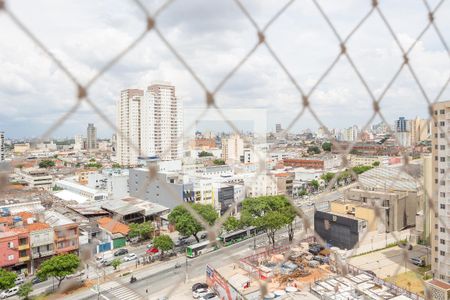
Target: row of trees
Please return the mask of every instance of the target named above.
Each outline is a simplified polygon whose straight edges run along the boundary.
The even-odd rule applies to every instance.
[[[289,240],[293,239],[294,233],[293,222],[297,213],[285,196],[264,196],[255,198],[247,198],[242,203],[241,217],[238,219],[234,216],[229,216],[223,225],[223,229],[227,231],[232,231],[249,226],[254,226],[265,229],[270,243],[274,244],[276,231],[284,227],[288,227]],[[193,236],[199,242],[198,232],[204,230],[204,226],[183,206],[176,206],[168,216],[170,223],[175,225],[176,230],[181,234],[185,236]],[[193,204],[189,204],[192,208],[204,221],[210,225],[214,224],[218,217],[216,210],[211,205]]]

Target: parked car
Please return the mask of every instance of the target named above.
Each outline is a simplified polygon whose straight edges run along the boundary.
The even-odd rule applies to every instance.
[[[209,289],[205,288],[201,288],[199,289],[198,289],[194,291],[193,291],[192,295],[194,299],[197,299],[204,296],[205,295],[211,293],[211,291]]]
[[[118,250],[114,253],[114,256],[119,256],[123,255],[128,254],[128,249],[124,248],[122,248]]]
[[[134,253],[130,253],[126,255],[123,259],[125,262],[130,261],[137,259],[137,255]]]
[[[324,247],[322,245],[315,243],[309,245],[309,250],[307,251],[314,255],[318,255],[320,252],[320,251],[324,249]]]
[[[208,285],[205,283],[194,283],[196,284],[192,285],[192,291],[195,291],[201,288],[206,289],[208,288]]]
[[[426,265],[425,262],[422,258],[416,257],[414,257],[410,259],[412,263],[413,264],[417,266],[418,266],[422,267]]]
[[[209,293],[205,295],[200,298],[202,300],[219,300],[219,298],[216,293]]]
[[[202,233],[200,237],[200,239],[206,239],[207,237],[207,233]]]
[[[15,280],[15,285],[19,285],[24,283],[25,281],[24,277],[22,276],[18,276]]]
[[[83,270],[85,269],[81,270],[72,274],[67,275],[66,278],[68,279],[72,278],[79,277],[85,274],[85,270]]]
[[[4,291],[0,294],[0,298],[2,299],[6,299],[5,298],[13,296],[17,294],[19,290],[19,287],[17,286],[14,287]]]
[[[364,272],[372,276],[377,277],[376,273],[370,270],[364,270]]]
[[[328,263],[329,259],[327,257],[319,255],[317,255],[312,258],[317,261],[318,261],[322,264]]]
[[[32,279],[31,282],[33,285],[36,284],[43,282],[39,277],[36,277]]]

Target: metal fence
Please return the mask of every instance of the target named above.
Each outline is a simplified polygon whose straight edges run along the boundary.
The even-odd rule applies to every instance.
[[[161,30],[158,21],[161,14],[170,9],[175,0],[166,1],[154,11],[150,11],[145,3],[140,0],[128,0],[142,12],[146,26],[129,44],[98,70],[87,83],[82,83],[63,60],[57,57],[35,32],[9,7],[13,0],[0,0],[0,18],[11,20],[11,27],[15,27],[49,58],[56,66],[72,83],[77,92],[73,95],[73,105],[40,136],[44,140],[50,136],[85,103],[119,136],[123,134],[116,127],[112,118],[106,114],[91,95],[92,89],[106,73],[137,46],[143,44],[150,48],[152,44],[146,44],[145,37],[152,33],[157,37],[166,48],[167,53],[171,53],[175,60],[179,62],[203,91],[204,95],[204,108],[197,119],[212,111],[217,112],[236,134],[240,134],[238,127],[226,117],[216,100],[226,84],[240,70],[259,48],[265,48],[275,64],[279,66],[297,92],[298,103],[291,111],[298,110],[283,132],[288,133],[308,112],[320,126],[324,128],[327,138],[333,142],[334,148],[342,157],[342,169],[348,168],[357,182],[359,176],[351,170],[347,157],[351,152],[355,142],[344,148],[337,142],[318,112],[313,108],[317,91],[339,62],[345,60],[364,88],[368,102],[365,112],[371,115],[361,130],[367,129],[375,118],[380,118],[388,127],[391,134],[395,131],[389,124],[381,108],[381,103],[401,73],[409,73],[420,93],[417,97],[422,97],[432,124],[437,121],[432,109],[432,104],[445,99],[441,98],[449,83],[449,77],[433,98],[422,84],[410,55],[427,32],[434,32],[448,56],[449,48],[443,30],[436,21],[439,17],[438,12],[446,5],[444,0],[432,4],[427,0],[423,0],[423,14],[428,20],[413,42],[406,46],[401,43],[398,35],[392,26],[384,8],[378,0],[365,1],[366,12],[346,35],[339,31],[334,21],[328,13],[322,0],[310,0],[313,5],[334,36],[339,50],[332,61],[312,85],[300,82],[293,76],[291,70],[302,67],[284,62],[277,53],[268,38],[268,30],[279,21],[295,1],[287,1],[276,11],[271,12],[271,17],[268,22],[261,24],[253,17],[251,10],[247,8],[246,1],[240,0],[232,1],[253,28],[257,41],[234,66],[230,66],[229,70],[216,86],[209,87],[172,43],[167,38]],[[390,35],[403,58],[398,61],[396,71],[388,78],[388,82],[383,88],[376,91],[371,89],[366,78],[351,55],[349,43],[353,37],[369,19],[376,17],[382,21],[383,31]],[[214,242],[223,223],[235,207],[230,208],[214,225],[210,225],[186,203],[180,203],[208,230],[210,242]],[[434,196],[430,190],[426,190],[421,181],[417,180],[417,185],[421,187],[428,196],[429,206],[432,212],[436,211]],[[406,172],[409,164],[408,149],[400,146],[400,153],[404,158],[403,167]],[[298,214],[304,221],[304,230],[312,230],[312,224],[304,218],[304,213],[300,207],[295,206]],[[149,183],[157,178],[158,171],[150,166],[148,175]],[[328,184],[325,193],[332,190],[341,172],[338,172]],[[169,298],[177,288],[177,283],[172,283],[173,289],[168,294]],[[264,167],[258,169],[257,174],[266,174]],[[263,292],[267,291],[264,282],[260,282]],[[386,223],[379,213],[377,221]],[[224,248],[224,255],[232,255],[228,249]],[[404,260],[408,260],[408,254],[405,246]],[[184,127],[190,130],[196,123]],[[448,28],[447,20],[442,20],[443,24]],[[447,178],[448,168],[442,177]],[[442,224],[446,224],[445,220],[438,220]],[[146,186],[142,186],[142,191],[146,191]],[[306,27],[298,30],[307,31]],[[401,5],[408,6],[404,1]],[[299,241],[304,237],[298,236]],[[447,134],[447,142],[450,142]]]

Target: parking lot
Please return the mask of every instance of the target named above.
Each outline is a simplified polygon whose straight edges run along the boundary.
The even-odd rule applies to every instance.
[[[412,250],[407,250],[407,258],[405,261],[404,249],[397,246],[395,247],[385,249],[367,254],[354,257],[348,259],[349,264],[351,264],[361,269],[373,271],[378,277],[383,278],[394,276],[399,273],[403,273],[409,271],[416,271],[419,267],[413,264],[412,264],[410,259],[414,257],[420,257],[427,256],[427,249],[423,246],[419,245],[415,245]]]

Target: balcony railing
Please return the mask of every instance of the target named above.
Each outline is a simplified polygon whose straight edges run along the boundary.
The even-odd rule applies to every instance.
[[[54,251],[53,250],[50,250],[46,251],[34,252],[32,253],[32,257],[33,259],[40,258],[50,256],[54,254]]]
[[[23,262],[28,261],[30,260],[30,256],[22,256],[24,257],[19,257],[19,262]]]
[[[18,245],[18,250],[25,250],[30,248],[29,244],[26,244],[22,245]]]

